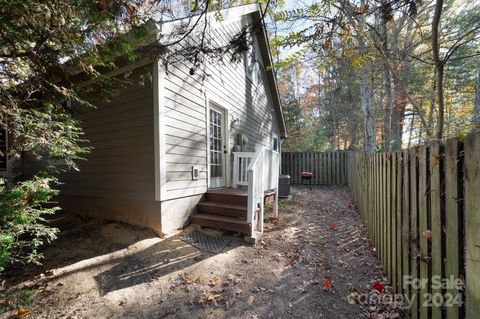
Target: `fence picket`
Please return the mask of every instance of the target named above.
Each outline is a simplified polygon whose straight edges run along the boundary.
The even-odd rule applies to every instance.
[[[478,193],[480,189],[480,131],[468,136],[465,140],[465,198],[465,254],[466,278],[466,318],[476,318],[480,313],[480,219],[480,202],[478,198]]]
[[[411,204],[410,208],[411,226],[410,228],[411,232],[411,239],[409,244],[411,247],[410,261],[411,265],[411,275],[413,280],[419,280],[419,266],[417,258],[419,253],[418,208],[418,165],[417,148],[412,148],[409,153],[410,159],[410,187],[411,191],[410,198]],[[411,291],[411,296],[414,297],[411,308],[412,318],[415,319],[419,317],[418,311],[419,299],[418,295],[420,290],[412,288]]]
[[[386,158],[386,228],[385,226],[386,234],[386,251],[385,255],[386,259],[386,271],[389,277],[392,278],[392,236],[393,232],[392,225],[392,176],[391,172],[392,166],[392,157],[391,153],[385,154]]]
[[[444,218],[442,208],[442,199],[444,192],[442,189],[441,173],[444,161],[441,153],[442,149],[439,142],[432,142],[430,149],[428,165],[429,163],[430,178],[429,183],[430,205],[431,255],[430,254],[431,263],[430,276],[436,276],[441,278],[443,273],[443,262],[444,258],[442,250],[442,243],[444,234],[442,230],[442,221]],[[442,319],[442,312],[440,307],[432,307],[432,319]],[[436,301],[436,296],[442,296],[442,289],[432,286],[431,292]]]
[[[430,255],[428,237],[431,236],[431,229],[429,223],[428,201],[430,196],[429,192],[428,155],[428,149],[426,145],[423,145],[419,147],[418,158],[418,233],[419,255],[417,259],[418,267],[418,277],[425,281],[430,280],[429,272],[431,272],[429,259]],[[428,316],[429,307],[424,305],[427,300],[428,287],[430,286],[431,282],[426,285],[422,285],[417,296],[419,300],[419,319],[426,319]]]
[[[412,239],[411,234],[411,205],[410,196],[411,192],[410,183],[411,178],[410,171],[410,164],[411,160],[410,157],[409,150],[403,150],[403,190],[404,188],[402,199],[403,197],[402,232],[402,250],[403,270],[405,276],[410,276],[412,268],[410,254],[411,256],[411,243]],[[411,287],[410,285],[406,285],[402,279],[402,289],[404,293],[410,297],[412,294]]]
[[[463,189],[462,185],[463,175],[463,156],[460,155],[463,150],[463,145],[456,137],[447,141],[445,147],[445,223],[445,241],[446,245],[445,250],[445,274],[446,278],[464,276],[464,264],[460,247],[464,246],[463,237],[463,223],[464,219],[463,210]],[[446,319],[456,319],[460,318],[462,307],[455,303],[451,303],[450,307],[446,307]],[[461,292],[454,287],[450,287],[446,291],[446,296],[456,297]]]

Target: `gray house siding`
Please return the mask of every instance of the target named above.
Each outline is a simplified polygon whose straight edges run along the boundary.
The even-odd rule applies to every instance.
[[[74,115],[80,122],[85,134],[84,138],[89,141],[88,146],[93,148],[91,152],[85,155],[86,161],[78,161],[79,171],[71,170],[58,176],[61,183],[59,201],[63,210],[104,219],[114,219],[150,228],[161,234],[160,202],[155,201],[155,191],[154,122],[153,87],[151,81],[145,81],[144,85],[135,84],[138,75],[152,74],[153,65],[140,69],[135,70],[131,76],[131,84],[119,90],[119,94],[109,102],[92,103],[97,107]],[[43,162],[27,156],[24,160],[24,175],[31,176],[44,166]]]
[[[142,86],[133,84],[121,89],[118,95],[111,102],[96,104],[96,109],[76,116],[82,123],[86,138],[90,141],[89,146],[93,147],[92,152],[86,156],[87,160],[79,162],[80,171],[70,171],[60,178],[64,184],[61,188],[61,202],[64,209],[70,211],[76,211],[99,218],[115,219],[141,226],[149,227],[161,234],[160,202],[155,201],[155,176],[153,102],[153,90],[152,83],[148,81]],[[149,66],[141,72],[151,72],[153,66]]]
[[[231,149],[236,143],[237,132],[248,136],[249,143],[244,151],[253,151],[261,146],[272,148],[272,134],[279,134],[272,102],[260,54],[256,54],[260,64],[255,70],[259,75],[247,76],[246,57],[233,64],[227,56],[222,63],[206,63],[199,68],[193,76],[189,74],[191,63],[180,60],[171,62],[161,81],[163,85],[165,124],[166,187],[165,196],[162,200],[162,224],[166,232],[183,226],[208,187],[207,110],[209,101],[228,110],[228,122],[238,121],[235,126],[230,128],[228,134],[230,141],[230,160],[234,159]],[[244,16],[240,21],[220,23],[212,32],[210,40],[217,46],[225,45],[234,36],[251,20]],[[200,171],[199,180],[192,180],[191,166],[197,166]]]
[[[122,89],[119,94],[109,103],[96,104],[96,109],[76,116],[80,121],[86,137],[89,141],[88,145],[94,149],[86,157],[88,161],[79,161],[80,172],[72,170],[60,177],[64,184],[61,188],[62,194],[69,195],[95,196],[109,198],[121,198],[141,200],[154,200],[154,177],[152,173],[154,169],[153,144],[153,90],[151,84],[143,86],[132,85]]]
[[[60,176],[61,188],[60,204],[65,210],[104,219],[113,219],[151,228],[159,234],[169,233],[185,225],[208,189],[208,160],[209,156],[208,129],[208,109],[210,104],[215,104],[227,110],[227,122],[231,124],[228,131],[229,147],[229,163],[233,160],[232,148],[236,143],[238,132],[248,137],[249,143],[242,151],[254,151],[262,146],[271,149],[273,135],[279,135],[278,116],[274,109],[276,94],[272,98],[261,54],[257,53],[257,66],[249,64],[245,56],[236,63],[231,62],[229,57],[225,55],[223,63],[204,63],[193,76],[189,74],[191,63],[180,59],[170,63],[166,71],[160,62],[135,70],[132,74],[149,74],[153,80],[142,86],[134,84],[120,90],[120,94],[108,103],[95,103],[97,108],[74,116],[81,121],[85,136],[93,150],[85,156],[87,160],[78,162],[80,171],[70,171]],[[213,23],[209,40],[215,46],[225,46],[245,25],[251,23],[253,14],[247,14],[240,19]],[[31,176],[42,167],[42,162],[26,155],[23,162],[25,176]],[[192,165],[199,169],[199,179],[192,180]],[[226,186],[231,186],[232,172],[230,168]],[[192,32],[190,43],[201,38]]]

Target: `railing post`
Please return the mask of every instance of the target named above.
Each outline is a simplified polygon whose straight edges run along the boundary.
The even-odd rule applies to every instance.
[[[280,165],[281,161],[280,156],[280,154],[273,154],[272,152],[273,176],[273,182],[275,193],[275,197],[273,205],[273,216],[276,220],[277,219],[279,215],[278,208],[279,196],[278,192],[279,188],[279,183]]]
[[[259,193],[260,198],[259,199],[260,203],[259,204],[260,206],[258,220],[258,231],[263,234],[264,220],[264,216],[265,184],[265,175],[266,169],[265,167],[267,155],[266,150],[262,148],[260,156],[261,163],[261,167],[262,169],[260,173],[261,175],[259,189],[257,190],[260,194]]]
[[[238,187],[238,183],[239,165],[239,157],[237,153],[236,152],[232,153],[234,154],[233,173],[233,179],[232,186],[233,188],[237,188]]]
[[[278,185],[277,188],[275,190],[275,197],[273,205],[273,218],[278,219],[279,215],[278,208],[279,204],[278,193]]]
[[[262,186],[261,193],[262,191],[262,196],[261,196],[259,213],[258,220],[258,231],[261,233],[263,233],[264,221],[264,201],[263,188]]]
[[[254,185],[249,181],[253,181],[255,176],[254,175],[254,171],[247,171],[248,178],[249,184],[248,189],[247,210],[247,223],[251,224],[252,226],[252,230],[254,230],[254,220],[253,218],[255,210],[255,203],[254,205],[255,200]]]

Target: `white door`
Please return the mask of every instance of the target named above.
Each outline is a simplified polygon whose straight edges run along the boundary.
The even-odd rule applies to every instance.
[[[226,144],[226,133],[225,112],[223,109],[210,105],[209,114],[209,126],[210,156],[209,160],[210,182],[209,184],[210,188],[220,188],[226,186],[226,157],[227,153]]]

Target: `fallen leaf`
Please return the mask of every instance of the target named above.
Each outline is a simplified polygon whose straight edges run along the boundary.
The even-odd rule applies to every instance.
[[[335,230],[337,229],[337,225],[335,224],[330,224],[330,229]]]
[[[212,278],[214,279],[210,279],[208,285],[211,287],[216,287],[214,286],[218,285],[219,280],[216,278]]]
[[[372,287],[379,292],[382,293],[384,292],[384,286],[379,282],[375,282]]]
[[[249,305],[251,305],[254,301],[255,297],[252,295],[248,298],[247,303]]]
[[[330,280],[327,278],[329,277],[323,276],[322,281],[325,288],[328,289],[332,288],[332,286]]]
[[[221,296],[219,295],[210,295],[212,294],[208,295],[207,300],[209,301],[213,301],[214,303],[217,299],[221,299]]]
[[[400,314],[396,312],[392,313],[390,313],[389,316],[390,319],[395,319],[400,317]]]
[[[19,309],[15,316],[17,318],[23,318],[27,316],[32,313],[32,308],[21,308],[23,309]]]
[[[353,209],[353,205],[352,204],[348,204],[347,207],[349,209]]]
[[[353,305],[357,303],[355,294],[353,293],[351,293],[351,294],[347,296],[347,301],[350,302],[348,303]]]

